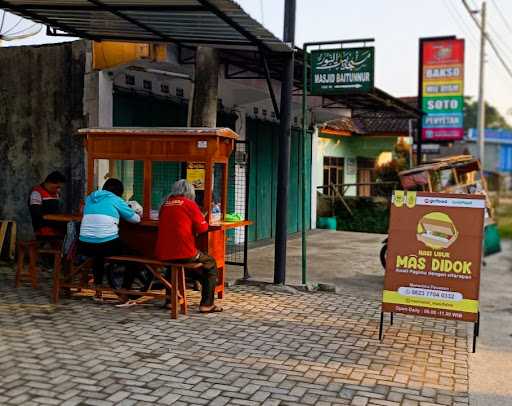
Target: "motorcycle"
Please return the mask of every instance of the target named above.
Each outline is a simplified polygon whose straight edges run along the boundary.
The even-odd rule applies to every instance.
[[[386,267],[387,251],[388,242],[388,238],[386,238],[386,239],[382,241],[383,246],[381,247],[380,254],[380,258],[381,264],[385,271]]]

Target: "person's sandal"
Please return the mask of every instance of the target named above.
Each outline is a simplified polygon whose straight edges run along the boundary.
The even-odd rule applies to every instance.
[[[200,308],[199,313],[207,314],[210,313],[218,313],[223,311],[223,308],[215,305],[213,307],[207,310],[201,310]]]
[[[136,300],[129,300],[125,302],[120,304],[117,304],[116,307],[121,308],[126,308],[135,306],[139,304],[140,303]]]

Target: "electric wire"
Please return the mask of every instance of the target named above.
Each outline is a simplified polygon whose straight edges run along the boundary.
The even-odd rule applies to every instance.
[[[19,18],[18,21],[3,34],[4,35],[8,34],[13,30],[23,21],[25,20],[23,18]]]
[[[495,0],[491,0],[491,1],[495,8],[498,14],[509,31],[512,33],[512,26],[508,21],[505,16],[505,15]]]
[[[470,27],[466,23],[461,15],[458,11],[456,7],[452,8],[449,0],[443,0],[445,6],[454,22],[458,25],[461,30],[467,35],[470,40],[474,45],[479,44],[477,39],[472,32]]]
[[[512,77],[512,70],[506,62],[492,39],[487,31],[483,34],[490,45],[498,59],[503,66],[511,79]],[[462,3],[473,20],[479,29],[481,30],[481,25],[480,23],[473,14],[473,12],[467,2],[467,0],[462,0]]]
[[[5,11],[2,11],[3,15],[2,13],[2,19],[0,25],[0,38],[2,34],[1,33],[4,25],[6,13]]]

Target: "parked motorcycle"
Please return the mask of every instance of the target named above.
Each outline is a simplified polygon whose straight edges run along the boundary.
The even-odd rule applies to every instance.
[[[380,260],[383,268],[386,269],[387,250],[388,242],[388,238],[386,238],[386,239],[382,241],[383,246],[381,247],[380,254]]]

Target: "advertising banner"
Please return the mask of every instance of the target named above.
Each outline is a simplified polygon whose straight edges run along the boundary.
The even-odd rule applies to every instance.
[[[187,180],[193,185],[195,190],[204,190],[205,176],[205,164],[203,163],[188,162],[187,165],[187,177],[186,175]]]
[[[368,92],[372,90],[374,86],[374,47],[366,47],[362,48],[351,48],[320,50],[311,51],[311,67],[312,81],[311,94],[316,95],[335,95],[359,92]]]
[[[422,140],[427,142],[446,141],[453,141],[462,139],[464,134],[463,126],[464,64],[464,39],[432,40],[421,40],[421,80],[422,84],[421,93],[421,101],[422,109],[425,114],[422,124]]]
[[[485,197],[481,195],[466,195],[395,191],[392,200],[382,311],[466,321],[476,322],[479,309],[479,291],[485,204]]]

